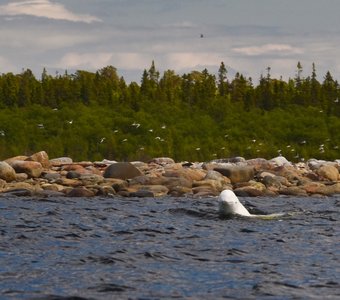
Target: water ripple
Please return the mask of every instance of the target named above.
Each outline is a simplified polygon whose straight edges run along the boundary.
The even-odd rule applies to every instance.
[[[195,299],[199,298],[266,299],[336,299],[340,298],[339,265],[340,250],[339,243],[339,197],[327,198],[252,198],[240,199],[251,205],[253,210],[271,213],[279,211],[293,212],[290,217],[279,220],[260,220],[241,218],[220,218],[217,213],[216,198],[199,199],[167,198],[161,199],[135,198],[99,198],[85,199],[0,197],[0,293],[1,299],[123,299]]]

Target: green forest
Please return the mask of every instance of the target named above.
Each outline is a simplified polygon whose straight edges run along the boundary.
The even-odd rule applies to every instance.
[[[201,161],[238,156],[249,158],[263,157],[268,159],[281,155],[292,161],[313,158],[332,160],[340,158],[340,86],[330,73],[319,75],[313,63],[311,75],[303,76],[302,64],[297,62],[294,78],[287,80],[272,78],[269,66],[265,74],[254,80],[237,73],[231,79],[224,62],[213,75],[206,69],[179,75],[174,70],[168,70],[160,74],[153,61],[150,67],[142,72],[140,83],[135,82],[127,83],[114,66],[107,66],[95,72],[79,70],[71,74],[67,73],[51,75],[42,69],[41,78],[36,78],[30,69],[24,69],[20,74],[4,73],[0,75],[0,160],[17,155],[28,155],[44,149],[51,157],[71,156],[75,161],[108,159],[120,161],[147,160],[154,157],[167,156],[179,161]]]

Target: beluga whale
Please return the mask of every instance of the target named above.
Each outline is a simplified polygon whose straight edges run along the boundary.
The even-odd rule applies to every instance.
[[[220,216],[224,217],[229,216],[238,216],[254,218],[265,219],[272,219],[280,217],[285,215],[285,213],[277,213],[265,215],[262,215],[252,214],[246,209],[232,190],[223,190],[220,194],[218,198],[218,209]]]

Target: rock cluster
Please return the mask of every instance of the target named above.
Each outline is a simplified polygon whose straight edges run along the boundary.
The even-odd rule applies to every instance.
[[[283,157],[279,157],[268,160],[260,158],[248,160],[240,157],[229,159],[221,159],[202,163],[176,162],[172,159],[165,157],[155,158],[148,162],[119,162],[104,160],[100,162],[75,162],[69,157],[50,159],[45,151],[41,151],[30,156],[16,156],[0,162],[0,195],[37,196],[41,197],[56,196],[79,197],[107,196],[140,197],[156,197],[168,195],[177,197],[186,196],[198,197],[215,196],[225,189],[231,189],[239,196],[271,196],[284,195],[299,196],[340,194],[340,160],[332,162],[312,159],[308,161],[294,164],[288,161]]]

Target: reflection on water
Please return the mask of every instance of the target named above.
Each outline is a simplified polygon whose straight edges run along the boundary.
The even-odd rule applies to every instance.
[[[162,299],[201,298],[216,299],[220,298],[243,299],[340,299],[339,267],[340,248],[339,212],[340,198],[240,198],[242,203],[248,202],[269,213],[278,212],[295,212],[292,216],[276,220],[263,220],[242,218],[222,219],[218,217],[216,198],[196,199],[174,198],[151,199],[101,198],[82,199],[68,198],[52,198],[40,199],[0,197],[0,299]]]

